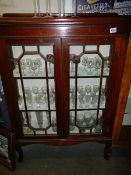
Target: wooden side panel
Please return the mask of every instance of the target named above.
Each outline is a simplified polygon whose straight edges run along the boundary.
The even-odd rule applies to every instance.
[[[116,145],[114,144],[119,144],[119,139],[122,126],[122,123],[124,115],[128,95],[131,82],[131,38],[130,36],[128,47],[125,63],[124,71],[123,74],[122,81],[120,89],[119,99],[118,102],[117,107],[115,120],[113,132],[113,144]]]

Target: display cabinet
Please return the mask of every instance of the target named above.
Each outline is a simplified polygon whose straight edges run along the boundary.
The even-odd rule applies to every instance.
[[[8,109],[11,130],[15,132],[16,138],[16,149],[20,154],[20,159],[22,159],[22,152],[21,147],[28,144],[40,143],[52,145],[68,145],[91,141],[99,142],[105,144],[104,157],[109,160],[111,154],[112,138],[112,134],[117,107],[118,100],[126,58],[126,55],[130,29],[129,26],[129,18],[125,17],[109,16],[104,17],[91,16],[85,17],[65,17],[61,18],[57,17],[51,18],[13,17],[5,17],[0,19],[0,65],[1,73]]]

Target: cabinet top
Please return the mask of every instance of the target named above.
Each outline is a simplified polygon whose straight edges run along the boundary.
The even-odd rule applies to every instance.
[[[51,17],[47,18],[41,17],[25,16],[19,15],[4,15],[6,16],[0,18],[0,38],[7,37],[22,37],[20,36],[27,37],[63,37],[80,36],[99,35],[103,35],[114,36],[120,34],[128,35],[128,37],[131,30],[131,16],[127,16],[107,15],[107,14],[102,16],[94,14],[95,15],[89,15],[73,17]],[[42,30],[44,26],[45,30]]]
[[[11,15],[5,15],[5,16],[0,18],[0,23],[1,27],[3,25],[25,25],[23,24],[30,25],[47,25],[45,24],[52,25],[88,25],[92,24],[99,25],[107,25],[113,24],[117,25],[118,24],[122,24],[122,23],[130,25],[131,23],[131,16],[126,16],[108,15],[102,15],[104,16],[96,15],[87,15],[80,17],[82,16],[72,17],[51,17],[47,18],[41,17],[35,17],[27,16],[27,18],[24,14],[24,16],[18,15],[19,16],[14,15],[10,16]]]

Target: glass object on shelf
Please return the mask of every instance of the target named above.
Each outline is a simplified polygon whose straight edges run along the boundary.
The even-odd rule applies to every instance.
[[[71,135],[72,134],[101,134],[102,132],[102,127],[103,123],[102,118],[102,111],[99,111],[98,118],[97,120],[97,111],[95,110],[91,110],[85,111],[85,110],[83,111],[77,111],[77,114],[75,118],[75,111],[70,111],[70,124],[69,126]]]
[[[13,64],[13,71],[14,77],[50,77],[54,77],[54,61],[53,46],[49,45],[43,46],[29,46],[25,45],[27,46],[12,46],[11,48],[12,58],[11,60]]]
[[[85,45],[83,46],[70,46],[70,76],[75,76],[75,64],[76,62],[78,67],[77,76],[109,76],[110,66],[111,56],[112,52],[112,46],[110,45]]]
[[[46,80],[38,79],[25,79],[21,82],[18,78],[17,82],[19,91],[18,93],[19,95],[18,102],[20,111],[21,110],[25,110],[27,107],[27,110],[48,110],[50,108],[51,110],[55,110],[56,109],[55,100],[55,89],[54,80],[52,79],[51,78],[48,82],[48,89],[47,86]]]
[[[57,132],[57,125],[56,116],[56,112],[51,112],[51,115],[49,115],[49,111],[36,111],[38,112],[34,111],[36,112],[31,112],[25,113],[27,112],[22,112],[23,127],[23,131],[25,135],[40,135],[40,134],[44,135],[55,134],[56,136]]]

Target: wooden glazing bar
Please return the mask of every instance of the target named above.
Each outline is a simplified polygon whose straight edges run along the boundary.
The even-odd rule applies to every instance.
[[[18,64],[20,76],[21,85],[23,94],[24,105],[25,107],[26,118],[28,126],[28,128],[30,124],[29,121],[28,114],[27,110],[28,112],[26,101],[25,93],[23,80],[22,76],[22,72],[20,63],[20,59],[18,62]]]
[[[49,86],[48,73],[47,61],[45,61],[45,65],[46,75],[46,80],[47,94],[48,103],[49,117],[49,121],[51,125],[51,116],[50,103],[50,97]]]

